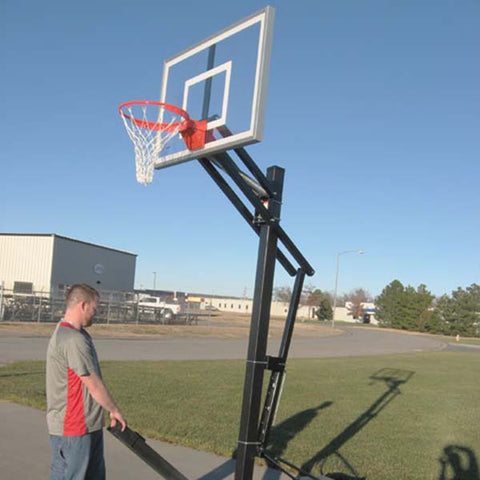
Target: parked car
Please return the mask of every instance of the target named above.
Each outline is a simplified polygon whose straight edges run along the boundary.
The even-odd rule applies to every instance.
[[[141,311],[152,311],[156,318],[158,315],[162,321],[168,323],[174,320],[177,315],[181,313],[181,306],[177,303],[168,303],[159,298],[160,297],[146,296],[140,298],[138,302],[138,306]]]

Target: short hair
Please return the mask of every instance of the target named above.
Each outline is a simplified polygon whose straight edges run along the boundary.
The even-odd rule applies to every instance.
[[[76,284],[71,286],[66,295],[66,304],[67,308],[73,307],[82,301],[91,302],[99,299],[100,295],[98,291],[94,288],[86,284]]]

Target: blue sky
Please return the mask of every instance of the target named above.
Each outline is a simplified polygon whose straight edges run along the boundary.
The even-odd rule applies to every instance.
[[[340,258],[339,292],[361,287],[376,295],[393,279],[415,286],[424,283],[437,296],[480,281],[479,177],[480,166],[480,3],[476,0],[315,0],[270,2],[276,9],[275,26],[264,139],[247,149],[263,170],[274,164],[286,168],[282,225],[316,270],[316,275],[306,282],[324,290],[334,289],[336,255],[343,250],[364,249],[365,255],[347,254]],[[155,270],[157,288],[234,295],[253,294],[258,240],[196,161],[157,171],[152,185],[145,187],[135,182],[133,151],[116,110],[120,103],[137,98],[158,100],[163,60],[267,5],[255,0],[190,2],[87,0],[80,2],[21,0],[3,0],[0,9],[3,120],[1,129],[0,232],[54,233],[137,253],[136,287],[152,287]],[[278,264],[275,284],[282,286],[293,282]]]

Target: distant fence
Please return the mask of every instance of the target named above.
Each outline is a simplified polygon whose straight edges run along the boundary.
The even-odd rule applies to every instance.
[[[43,292],[32,292],[32,294],[19,294],[7,289],[0,289],[0,321],[23,322],[36,322],[40,323],[53,322],[58,322],[63,316],[65,308],[65,292],[60,290],[47,294]],[[95,321],[99,323],[174,323],[191,323],[190,316],[181,315],[176,319],[165,319],[159,310],[139,305],[139,296],[131,292],[101,292],[100,300]]]

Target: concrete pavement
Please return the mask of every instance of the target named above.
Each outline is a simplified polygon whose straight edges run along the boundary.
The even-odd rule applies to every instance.
[[[0,419],[1,425],[0,446],[0,475],[3,480],[37,480],[49,478],[50,466],[50,450],[44,412],[16,404],[0,402]],[[210,480],[233,479],[235,465],[234,460],[190,449],[153,440],[148,440],[148,444],[185,475],[188,479]],[[117,480],[159,480],[161,477],[114,437],[105,430],[105,455],[107,467],[107,478]],[[287,480],[288,476],[280,475],[276,470],[255,466],[254,480]]]

